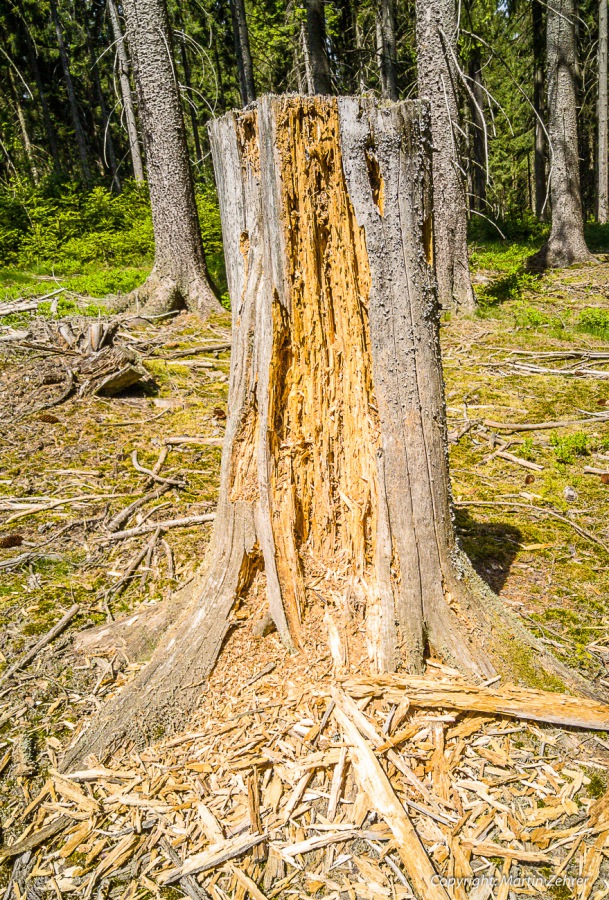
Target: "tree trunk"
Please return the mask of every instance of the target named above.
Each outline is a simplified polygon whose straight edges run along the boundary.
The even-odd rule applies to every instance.
[[[84,17],[86,38],[88,47],[92,76],[100,110],[101,122],[101,151],[102,163],[105,168],[109,167],[112,177],[112,186],[117,193],[121,192],[121,184],[118,172],[118,165],[110,125],[110,118],[105,100],[93,38],[87,17],[87,11],[85,10]]]
[[[234,41],[242,105],[246,106],[255,101],[256,95],[253,72],[253,68],[244,0],[231,0],[231,7]]]
[[[471,51],[471,55],[469,63],[469,101],[472,124],[471,137],[471,151],[470,155],[472,167],[472,195],[470,199],[471,208],[479,212],[484,212],[486,207],[487,142],[484,115],[485,105],[485,94],[482,83],[482,76],[480,46],[474,41]]]
[[[181,6],[178,2],[175,13],[181,33],[179,43],[185,86],[187,90],[186,103],[189,113],[195,153],[195,158],[197,165],[202,161],[202,153],[197,116],[197,111],[192,94],[192,83],[191,70],[186,40],[186,35]]]
[[[542,0],[532,0],[531,6],[532,22],[533,78],[533,105],[535,114],[534,133],[534,147],[535,215],[540,220],[545,221],[549,220],[546,173],[546,137],[543,124],[545,117],[544,88],[544,51],[546,42],[544,31],[544,12]]]
[[[25,154],[26,162],[34,184],[39,184],[39,175],[25,115],[19,94],[19,87],[16,85],[9,54],[7,71],[10,91],[14,102],[20,129],[22,142]]]
[[[597,214],[599,223],[607,223],[609,216],[609,135],[608,82],[608,5],[607,0],[599,0],[599,33],[598,56],[598,189],[598,205]]]
[[[307,43],[307,56],[310,69],[310,80],[309,93],[330,95],[332,91],[329,63],[327,53],[327,42],[325,21],[324,0],[306,0],[306,15],[307,27],[306,31]]]
[[[29,65],[35,80],[48,146],[53,162],[53,167],[55,171],[61,170],[61,162],[55,132],[53,127],[37,56],[36,47],[29,32],[22,9],[20,7],[20,14],[19,21],[23,23],[23,32],[27,49],[28,59]]]
[[[220,307],[208,279],[200,231],[180,97],[173,58],[173,50],[165,0],[124,0],[127,33],[138,91],[140,112],[145,135],[148,177],[155,242],[155,260],[152,274],[136,293],[148,313],[160,313],[184,306],[205,315]]]
[[[498,671],[519,679],[553,677],[585,691],[587,685],[551,658],[477,578],[456,545],[451,512],[437,304],[430,260],[432,233],[429,196],[430,137],[428,109],[416,102],[378,105],[372,100],[266,96],[246,113],[232,112],[211,124],[210,133],[218,186],[233,322],[228,413],[216,520],[207,569],[181,619],[165,635],[147,667],[106,708],[65,757],[64,768],[79,764],[91,752],[101,759],[127,738],[142,743],[169,727],[181,728],[195,707],[230,626],[232,608],[245,602],[254,574],[264,571],[269,612],[285,645],[296,649],[320,644],[320,622],[340,618],[346,590],[363,613],[344,630],[344,650],[354,665],[379,670],[420,672],[430,649],[458,668],[486,678]]]
[[[547,0],[547,82],[548,134],[550,146],[550,193],[552,209],[552,222],[549,240],[529,262],[534,267],[560,267],[593,259],[585,243],[580,187],[577,123],[576,86],[577,66],[575,24],[575,0]]]
[[[380,0],[377,14],[378,18],[380,66],[380,71],[383,97],[394,101],[398,99],[396,64],[395,12],[393,0]]]
[[[87,185],[91,180],[91,175],[85,138],[77,103],[74,87],[70,71],[69,62],[58,12],[56,0],[50,0],[51,15],[57,39],[62,69],[68,97],[68,103],[73,125],[83,179]]]
[[[466,198],[464,180],[460,167],[458,150],[459,110],[457,95],[458,73],[456,67],[457,39],[457,25],[455,0],[416,0],[419,96],[431,102],[432,113],[433,161],[434,249],[439,298],[442,308],[471,312],[476,307],[468,265]]]
[[[133,170],[135,181],[144,182],[144,171],[140,146],[138,137],[136,120],[129,76],[129,62],[117,7],[114,0],[107,0],[107,5],[116,47],[119,77],[125,122],[129,144]]]

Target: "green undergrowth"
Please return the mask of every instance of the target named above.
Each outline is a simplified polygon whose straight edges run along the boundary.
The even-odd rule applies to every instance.
[[[127,181],[121,194],[117,195],[99,186],[86,193],[76,184],[51,180],[37,188],[22,183],[0,190],[0,301],[41,296],[61,287],[80,297],[97,298],[128,293],[141,284],[150,272],[154,255],[154,242],[147,188]],[[197,198],[202,236],[209,272],[226,305],[227,299],[219,210],[214,190],[210,187],[198,191]],[[96,314],[85,309],[81,313]]]

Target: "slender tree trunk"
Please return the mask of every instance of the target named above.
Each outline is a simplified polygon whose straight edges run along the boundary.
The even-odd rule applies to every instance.
[[[550,147],[550,193],[552,209],[552,222],[549,240],[531,260],[531,266],[568,266],[574,263],[593,259],[586,245],[583,230],[583,215],[581,202],[578,147],[576,87],[577,68],[575,22],[575,0],[547,0],[547,76],[548,132]]]
[[[315,94],[332,94],[330,68],[327,53],[327,42],[325,21],[324,0],[306,0],[307,42],[308,59],[311,73],[309,92]]]
[[[341,606],[333,598],[344,597],[346,584],[365,614],[343,625],[343,653],[359,670],[420,672],[431,649],[452,665],[486,678],[497,672],[543,681],[545,672],[590,695],[591,687],[554,660],[476,576],[456,545],[451,510],[437,305],[431,259],[429,110],[421,103],[381,104],[359,98],[263,97],[251,111],[228,114],[211,125],[210,134],[218,187],[233,323],[229,409],[222,460],[219,501],[207,571],[194,587],[183,615],[165,635],[147,667],[109,703],[64,759],[63,769],[78,766],[92,752],[101,761],[127,738],[141,744],[167,728],[181,728],[196,705],[230,626],[233,606],[245,601],[256,572],[264,571],[268,611],[285,646],[304,649],[320,646],[320,622],[341,621]],[[324,588],[319,588],[318,572],[325,572]]]
[[[256,95],[247,21],[244,0],[230,0],[235,48],[241,97],[243,106],[247,106],[256,99]]]
[[[117,193],[121,192],[121,184],[118,172],[118,165],[110,126],[109,115],[105,100],[96,53],[86,11],[84,15],[85,23],[85,31],[89,54],[92,75],[101,117],[101,148],[102,163],[105,168],[109,167],[112,177],[112,186]]]
[[[365,93],[366,87],[365,73],[363,55],[363,40],[362,29],[359,20],[359,3],[353,3],[352,7],[353,25],[353,31],[355,43],[356,59],[357,91],[361,94]]]
[[[432,110],[434,223],[434,250],[440,303],[443,308],[470,312],[476,305],[469,272],[467,245],[467,210],[464,180],[460,167],[458,146],[459,134],[458,74],[456,70],[457,38],[456,0],[416,0],[417,27],[418,82],[420,97],[430,101]]]
[[[138,137],[136,120],[129,76],[129,61],[117,7],[114,0],[107,0],[107,6],[117,51],[117,56],[119,76],[125,121],[133,169],[134,177],[137,182],[144,182],[144,170],[140,145]]]
[[[377,13],[380,44],[379,48],[380,54],[380,73],[384,97],[393,101],[398,99],[396,64],[395,12],[393,0],[380,0]]]
[[[298,69],[299,93],[315,94],[313,82],[307,39],[307,31],[305,23],[301,21],[300,30],[300,41],[302,52],[302,57],[304,69],[304,81],[306,85],[302,81],[300,69],[297,61]]]
[[[474,41],[469,62],[469,102],[472,125],[470,136],[470,155],[472,166],[472,195],[470,199],[471,208],[481,212],[486,209],[486,136],[484,116],[485,104],[485,94],[482,83],[481,59],[480,48]]]
[[[39,180],[39,174],[36,163],[35,156],[23,107],[19,94],[19,88],[16,84],[11,64],[9,61],[7,69],[10,91],[17,115],[21,134],[21,138],[29,171],[34,184],[38,184]]]
[[[55,171],[61,170],[61,162],[54,128],[53,127],[44,87],[34,43],[25,25],[24,30],[29,65],[33,75],[39,100],[48,147],[53,161],[53,167]]]
[[[173,57],[173,50],[165,0],[125,0],[124,5],[128,37],[138,90],[140,111],[145,135],[148,176],[155,244],[155,261],[152,273],[136,294],[149,311],[157,313],[184,306],[206,315],[220,306],[209,282],[201,238],[181,104]]]
[[[609,135],[608,82],[608,5],[607,0],[599,0],[599,33],[598,56],[598,107],[597,111],[598,121],[598,203],[597,216],[600,223],[607,223],[609,216]]]
[[[197,116],[196,107],[192,95],[192,83],[190,63],[188,56],[185,27],[180,4],[178,3],[176,9],[176,14],[181,33],[179,42],[182,65],[184,76],[185,85],[188,91],[186,101],[191,123],[196,162],[199,163],[202,158],[202,154]]]
[[[545,117],[544,88],[544,60],[546,40],[544,30],[544,9],[541,0],[531,0],[533,65],[533,105],[535,114],[534,133],[534,147],[535,215],[540,220],[547,221],[549,217],[546,174],[546,159],[547,155],[546,140],[543,124]]]
[[[57,7],[57,0],[50,0],[51,15],[56,34],[63,74],[68,97],[68,103],[72,120],[80,163],[81,170],[85,183],[90,183],[91,175],[84,131],[82,125],[70,70],[68,57]]]

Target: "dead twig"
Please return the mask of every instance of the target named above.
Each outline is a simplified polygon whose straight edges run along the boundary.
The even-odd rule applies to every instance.
[[[13,676],[24,667],[46,646],[65,629],[71,620],[77,615],[80,610],[80,604],[74,604],[64,615],[58,623],[52,628],[28,651],[14,664],[5,671],[0,677],[0,685]]]
[[[155,474],[154,470],[147,469],[139,464],[137,457],[137,450],[133,450],[131,458],[134,468],[139,472],[147,475],[154,481],[159,483],[181,487],[184,487],[184,482],[176,479],[166,478]]]
[[[137,499],[114,516],[106,525],[106,530],[112,532],[117,531],[132,515],[137,510],[151,501],[158,499],[172,487],[167,484],[163,485]]]
[[[565,427],[584,424],[592,424],[609,420],[609,413],[596,416],[590,416],[586,418],[573,420],[552,421],[536,423],[504,423],[485,420],[483,423],[485,427],[495,430],[511,432],[517,432],[543,430]]]
[[[204,524],[214,521],[216,513],[210,513],[202,515],[164,521],[165,522],[152,523],[121,531],[101,538],[98,543],[105,543],[139,536],[146,533],[149,533],[159,528],[161,532],[174,528],[183,527],[188,527],[193,525]]]

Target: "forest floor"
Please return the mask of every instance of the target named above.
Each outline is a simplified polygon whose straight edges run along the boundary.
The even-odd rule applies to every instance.
[[[226,404],[229,352],[200,350],[229,343],[230,317],[219,315],[204,325],[187,313],[156,323],[122,316],[118,340],[136,351],[153,380],[113,398],[74,394],[57,406],[71,358],[58,348],[58,326],[69,320],[75,333],[92,321],[86,299],[65,317],[49,308],[0,318],[0,775],[0,886],[13,877],[15,897],[31,891],[132,898],[150,896],[241,897],[412,897],[387,820],[379,819],[364,791],[357,792],[336,727],[326,729],[331,659],[311,628],[305,657],[287,655],[274,635],[255,637],[239,624],[257,612],[256,603],[239,613],[190,732],[139,755],[128,752],[75,784],[56,775],[57,758],[77,727],[141,667],[117,654],[79,657],[71,651],[74,634],[145,604],[154,605],[191,579],[204,557],[212,527],[205,523],[109,541],[105,523],[156,483],[142,467],[177,483],[136,511],[123,529],[210,513],[216,500]],[[480,574],[558,656],[609,688],[609,261],[534,277],[522,272],[522,249],[475,248],[471,261],[481,304],[477,317],[443,321],[442,338],[453,486],[460,540]],[[447,888],[450,897],[609,897],[607,853],[609,826],[603,806],[590,807],[609,787],[609,736],[500,717],[416,709],[391,725],[397,694],[377,685],[375,699],[366,709],[367,721],[399,747],[420,785],[391,781],[412,815],[424,847],[441,873],[470,880]],[[79,610],[64,631],[9,680],[2,675],[76,603]],[[251,843],[252,819],[259,814],[272,837],[257,850]],[[182,872],[180,863],[218,844],[215,857]],[[567,422],[559,428],[508,430],[504,424],[527,425]],[[558,873],[583,878],[581,884],[553,882]],[[346,698],[362,696],[362,686],[346,683]],[[145,548],[139,566],[125,582],[120,581]],[[451,674],[436,664],[438,680]]]

